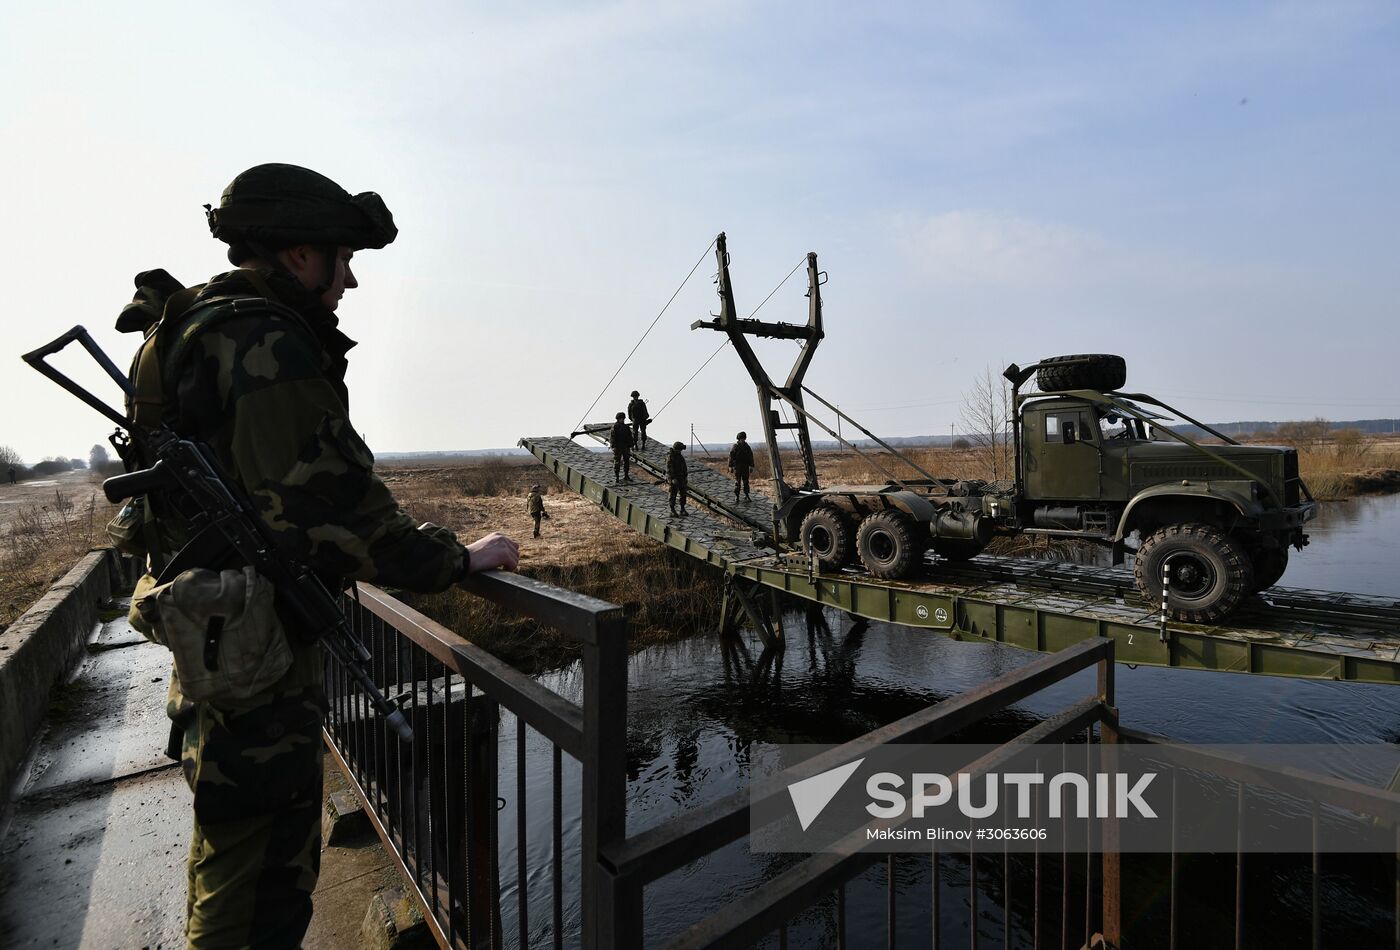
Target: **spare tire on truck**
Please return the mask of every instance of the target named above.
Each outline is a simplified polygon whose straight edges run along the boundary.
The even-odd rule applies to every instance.
[[[1037,373],[1037,386],[1042,391],[1087,389],[1101,391],[1119,390],[1126,384],[1126,364],[1123,357],[1109,354],[1085,354],[1054,357],[1041,361]]]

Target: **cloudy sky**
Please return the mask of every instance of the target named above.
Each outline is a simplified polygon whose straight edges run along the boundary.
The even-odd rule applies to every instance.
[[[1115,351],[1128,357],[1131,383],[1215,420],[1400,416],[1395,377],[1400,177],[1400,13],[1391,3],[902,5],[711,3],[355,4],[29,4],[7,12],[0,38],[0,246],[10,306],[0,329],[0,439],[27,457],[82,454],[105,433],[97,417],[19,363],[19,354],[83,322],[123,365],[138,342],[111,329],[136,272],[161,265],[189,284],[224,268],[201,211],[240,169],[269,160],[309,165],[354,191],[380,191],[402,230],[395,245],[356,257],[361,286],[342,303],[343,328],[362,343],[351,355],[352,418],[378,451],[509,446],[520,436],[569,432],[718,231],[728,232],[739,311],[747,315],[810,249],[831,277],[825,288],[828,335],[808,379],[814,388],[887,435],[947,433],[971,379],[990,368],[1062,353]],[[607,419],[636,387],[659,408],[720,342],[688,324],[717,307],[707,258],[591,415]],[[719,442],[759,425],[752,388],[733,354],[725,351],[662,413],[654,434]],[[764,306],[764,318],[802,320],[806,312],[800,273]],[[762,352],[784,367],[793,351],[778,343]]]

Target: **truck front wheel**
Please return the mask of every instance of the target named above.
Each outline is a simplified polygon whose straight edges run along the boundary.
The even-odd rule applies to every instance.
[[[853,562],[855,541],[850,521],[843,511],[831,505],[821,505],[807,514],[801,523],[800,538],[803,551],[810,557],[815,557],[822,571],[838,571]]]
[[[873,576],[888,579],[896,579],[908,576],[923,557],[923,545],[919,539],[912,519],[903,512],[889,510],[868,516],[861,522],[857,534],[857,547],[862,563]]]
[[[1260,549],[1254,552],[1252,560],[1253,566],[1253,590],[1262,591],[1277,584],[1285,572],[1288,564],[1289,552],[1286,547]]]
[[[1170,574],[1168,609],[1172,618],[1191,623],[1215,623],[1231,612],[1246,595],[1254,591],[1253,567],[1245,549],[1222,530],[1203,524],[1180,524],[1160,528],[1144,541],[1135,558],[1135,581],[1142,594],[1155,605],[1161,601],[1164,569]]]

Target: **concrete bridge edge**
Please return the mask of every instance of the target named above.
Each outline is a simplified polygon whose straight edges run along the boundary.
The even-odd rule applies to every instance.
[[[110,548],[97,548],[85,555],[0,636],[0,725],[0,789],[5,795],[2,804],[11,800],[33,742],[47,714],[52,690],[64,681],[85,652],[87,641],[99,624],[102,606],[113,598],[114,592],[125,593],[129,585],[130,561]]]

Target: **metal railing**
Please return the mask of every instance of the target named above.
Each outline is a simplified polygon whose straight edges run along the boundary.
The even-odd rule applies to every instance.
[[[868,945],[879,927],[886,945],[1011,945],[1085,947],[1099,934],[1108,947],[1122,946],[1125,875],[1133,884],[1131,913],[1138,945],[1176,947],[1209,935],[1212,945],[1242,947],[1252,929],[1262,939],[1276,917],[1303,918],[1293,936],[1302,940],[1310,918],[1312,947],[1359,928],[1326,921],[1323,887],[1350,888],[1362,870],[1374,877],[1376,856],[1350,861],[1312,855],[1309,871],[1290,871],[1296,894],[1311,886],[1311,903],[1273,894],[1248,900],[1247,858],[1264,864],[1273,856],[1215,855],[1210,888],[1203,888],[1201,855],[1120,854],[1114,822],[1091,823],[1082,853],[1054,847],[1019,853],[973,846],[964,853],[932,846],[927,854],[880,855],[861,848],[769,860],[758,885],[742,893],[686,893],[695,920],[646,919],[647,888],[688,870],[749,839],[752,807],[746,787],[628,838],[626,831],[627,651],[623,611],[613,605],[513,575],[489,575],[471,579],[469,590],[573,637],[582,651],[580,701],[565,698],[387,594],[365,584],[346,604],[355,632],[372,656],[372,679],[402,703],[416,735],[413,743],[399,743],[340,669],[329,667],[326,743],[361,795],[374,827],[413,890],[435,939],[443,948],[553,947],[688,948],[750,945],[787,947],[791,936],[825,946]],[[1098,678],[1086,695],[961,768],[976,780],[1036,745],[1077,739],[1108,744],[1162,741],[1119,726],[1114,700],[1114,641],[1098,638],[1081,642],[800,763],[783,773],[780,788],[891,744],[945,741],[1080,673],[1094,668]],[[1241,798],[1255,786],[1308,797],[1318,806],[1400,824],[1400,794],[1325,776],[1247,765],[1204,750],[1199,765],[1239,784]],[[1366,946],[1400,945],[1400,842],[1395,861],[1383,863],[1395,910],[1363,922]],[[1142,893],[1151,893],[1157,909],[1143,907]],[[514,755],[499,755],[513,737]]]
[[[325,730],[326,745],[360,794],[377,833],[415,893],[434,938],[444,948],[495,948],[504,946],[499,855],[500,814],[498,746],[502,711],[515,720],[514,830],[516,845],[512,942],[518,946],[596,946],[599,843],[625,837],[625,742],[627,682],[625,621],[620,607],[523,577],[495,572],[471,577],[463,586],[509,611],[529,617],[575,639],[582,651],[582,703],[571,702],[383,591],[363,583],[344,603],[356,634],[372,655],[371,676],[379,687],[402,705],[416,736],[412,743],[400,742],[370,707],[344,670],[328,660],[327,690],[331,707]],[[528,849],[526,741],[531,732],[549,744],[551,765],[548,920],[532,927]],[[565,809],[575,804],[564,796],[565,755],[579,764],[577,814],[568,830],[579,837],[576,873],[566,871]],[[565,921],[565,893],[576,894],[577,921]]]
[[[886,743],[930,743],[944,739],[1090,667],[1098,668],[1096,692],[1047,719],[968,767],[974,777],[992,770],[1027,744],[1060,742],[1099,727],[1103,741],[1116,741],[1117,712],[1113,705],[1113,642],[1099,637],[1036,660],[1011,673],[800,763],[783,773],[784,786],[861,757]],[[787,946],[789,922],[819,904],[834,904],[836,947],[847,946],[846,887],[876,863],[885,863],[887,943],[894,947],[901,919],[896,907],[896,865],[918,860],[931,865],[930,915],[936,945],[942,919],[938,883],[940,867],[955,856],[897,857],[858,851],[851,853],[821,853],[803,859],[766,882],[762,888],[734,898],[725,908],[694,923],[667,946],[674,948],[729,947],[776,939],[777,947]],[[647,939],[642,900],[647,886],[704,858],[750,834],[750,791],[744,790],[688,812],[650,830],[603,847],[600,892],[605,905],[599,937],[607,947],[640,948]],[[1088,944],[1095,921],[1110,941],[1118,942],[1119,879],[1115,854],[1102,859],[1096,876],[1093,853],[1085,854],[1082,887],[1084,944]],[[980,894],[997,891],[1006,902],[1004,917],[1009,929],[1011,856],[1003,854],[1003,876],[996,888],[979,869],[975,849],[968,857],[971,947],[977,947]],[[1060,884],[1062,945],[1069,946],[1071,893],[1077,872],[1068,854],[1061,854]],[[1037,947],[1048,872],[1043,878],[1041,854],[1033,856],[1033,905]],[[1094,914],[1094,880],[1103,882],[1099,915]]]
[[[1254,934],[1282,910],[1290,918],[1282,927],[1288,945],[1318,949],[1327,946],[1400,947],[1400,793],[1333,776],[1248,762],[1206,747],[1172,746],[1169,811],[1173,847],[1168,855],[1126,855],[1140,876],[1167,858],[1164,947],[1196,946],[1205,941],[1218,947],[1278,946],[1279,934]],[[1207,773],[1235,794],[1237,809],[1235,837],[1214,854],[1214,883],[1226,885],[1210,905],[1181,893],[1183,883],[1192,881],[1182,864],[1202,857],[1177,849],[1178,823],[1192,819],[1191,811],[1178,805],[1178,768]],[[1247,798],[1257,794],[1286,797],[1308,805],[1313,846],[1310,855],[1247,854],[1244,846]],[[1319,844],[1322,821],[1372,823],[1392,830],[1396,847],[1393,858],[1381,859],[1379,855],[1329,854],[1327,870]],[[1330,875],[1340,889],[1352,891],[1369,882],[1374,905],[1389,897],[1391,914],[1369,915],[1370,921],[1333,920],[1330,934],[1321,892]],[[1304,888],[1291,886],[1306,881],[1307,910],[1300,915],[1302,901],[1285,902],[1276,894],[1272,903],[1247,906],[1248,865],[1253,861],[1256,873],[1270,865],[1286,865],[1281,877],[1299,897]],[[1139,730],[1121,728],[1118,737],[1124,743],[1154,745],[1171,741]],[[1196,916],[1208,909],[1208,923],[1193,919],[1189,934],[1182,912],[1184,904]],[[1307,936],[1294,926],[1295,922],[1307,926]],[[1346,934],[1338,933],[1338,924],[1346,925]],[[1297,866],[1306,857],[1306,871]]]

